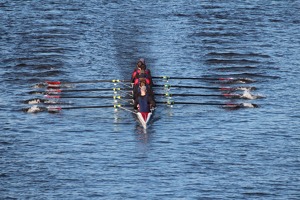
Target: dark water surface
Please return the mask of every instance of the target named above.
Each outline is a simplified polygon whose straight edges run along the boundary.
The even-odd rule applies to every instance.
[[[0,103],[0,121],[1,125],[0,144],[0,199],[215,199],[300,199],[300,99],[299,94],[300,16],[300,0],[261,1],[257,0],[245,1],[182,1],[99,1],[21,0],[9,1],[1,0],[0,5],[1,94]],[[260,108],[227,109],[214,105],[190,105],[158,106],[150,126],[146,131],[139,125],[132,113],[121,110],[115,113],[113,108],[64,110],[56,114],[46,112],[34,113],[24,113],[20,109],[32,106],[22,101],[43,96],[30,94],[33,85],[48,80],[78,81],[108,79],[128,79],[139,57],[144,57],[154,76],[203,77],[199,80],[169,80],[169,84],[214,87],[252,86],[257,88],[252,94],[265,96],[259,99],[229,99],[221,96],[173,97],[173,101],[182,101],[208,103],[256,103]],[[73,98],[64,99],[64,103],[74,106],[113,105],[112,99]],[[222,94],[219,90],[171,88],[171,93]],[[114,88],[112,83],[73,84],[70,89]],[[214,78],[220,77],[247,78],[257,82],[227,84]],[[74,96],[98,96],[113,95],[113,92],[75,92]],[[155,80],[159,84],[163,84],[162,80]],[[163,93],[160,88],[156,93]],[[164,100],[162,96],[156,100]]]

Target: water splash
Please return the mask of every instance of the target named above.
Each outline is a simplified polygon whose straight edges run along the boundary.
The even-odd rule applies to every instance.
[[[243,98],[252,100],[261,98],[265,98],[265,96],[259,95],[255,95],[251,94],[249,90],[245,90],[242,96],[241,97]]]
[[[45,109],[42,109],[36,105],[33,106],[29,108],[24,109],[24,112],[30,113],[34,113],[41,112]]]

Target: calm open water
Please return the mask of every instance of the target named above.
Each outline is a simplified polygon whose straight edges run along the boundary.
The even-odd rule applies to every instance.
[[[18,0],[10,1],[0,0],[0,67],[1,92],[0,105],[0,199],[238,199],[300,199],[300,99],[299,94],[300,16],[300,0],[261,1],[257,0],[212,1],[208,0],[198,1],[181,0],[175,1],[102,1]],[[139,125],[132,113],[121,110],[115,113],[113,108],[64,110],[56,115],[45,112],[24,114],[21,110],[32,105],[24,104],[25,100],[43,96],[29,94],[33,85],[48,80],[80,81],[106,79],[128,79],[139,57],[144,57],[152,74],[157,76],[208,77],[200,80],[169,80],[169,84],[214,87],[252,86],[258,88],[250,93],[266,97],[252,100],[240,99],[227,99],[221,96],[173,97],[174,101],[233,103],[256,103],[260,108],[225,109],[215,105],[175,105],[171,108],[164,105],[158,105],[150,126],[146,131]],[[112,99],[73,98],[62,102],[74,106],[113,105]],[[244,84],[227,84],[210,79],[219,77],[250,78],[257,82]],[[222,94],[221,91],[209,89],[189,89],[171,88],[172,93]],[[112,83],[70,85],[73,89],[114,88]],[[104,96],[113,92],[75,92],[73,96]],[[155,82],[162,85],[161,79]]]

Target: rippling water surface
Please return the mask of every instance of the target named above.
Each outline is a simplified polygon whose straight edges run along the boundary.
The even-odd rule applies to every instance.
[[[300,0],[274,1],[171,1],[102,1],[17,0],[0,2],[1,95],[0,102],[1,115],[0,156],[1,160],[0,183],[0,199],[222,199],[300,199],[300,145],[299,104],[300,4]],[[190,93],[203,95],[194,97],[173,97],[174,101],[196,102],[211,104],[232,104],[247,103],[258,104],[258,108],[227,109],[217,105],[190,105],[176,104],[172,107],[158,105],[149,129],[143,130],[132,113],[121,110],[115,112],[113,108],[89,109],[71,109],[52,114],[47,112],[27,113],[21,110],[32,106],[23,102],[35,98],[44,98],[41,94],[30,94],[31,91],[46,89],[31,88],[36,84],[49,80],[59,80],[68,82],[94,80],[128,79],[139,57],[144,57],[154,76],[189,77],[202,77],[198,80],[169,79],[168,84],[207,87],[197,89],[171,88],[170,92],[182,94]],[[81,91],[62,95],[78,97],[62,99],[59,106],[72,106],[113,105],[113,99],[91,98],[77,98],[81,96],[112,96],[114,92],[94,91]],[[222,96],[225,92],[210,88],[233,87],[249,86],[258,88],[250,93],[265,97],[256,99],[233,99]],[[83,90],[116,87],[111,83],[68,84],[69,89]],[[217,78],[241,78],[255,80],[250,83],[228,83]],[[166,84],[162,80],[156,79],[155,84]],[[157,101],[165,101],[164,97],[157,97]],[[156,93],[163,93],[163,89],[156,89]],[[233,93],[243,94],[242,90]]]

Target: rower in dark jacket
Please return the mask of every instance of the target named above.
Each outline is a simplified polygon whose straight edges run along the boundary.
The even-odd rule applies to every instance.
[[[135,84],[133,87],[133,99],[136,99],[141,93],[141,88],[142,86],[146,86],[147,94],[151,96],[153,100],[154,98],[154,93],[151,86],[148,83],[147,85],[147,80],[144,78],[140,78],[138,84]]]
[[[139,112],[150,112],[151,110],[152,107],[153,109],[156,105],[155,101],[153,100],[152,96],[147,93],[147,89],[146,86],[142,86],[141,88],[141,92],[136,98],[134,101],[134,107],[136,110],[137,108]]]

